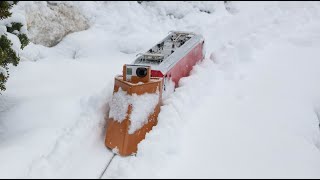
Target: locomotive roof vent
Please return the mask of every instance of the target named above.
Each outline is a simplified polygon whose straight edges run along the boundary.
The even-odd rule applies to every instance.
[[[132,64],[145,65],[152,66],[152,70],[160,71],[164,74],[169,71],[172,67],[184,57],[192,50],[198,45],[204,41],[203,36],[199,34],[196,34],[192,32],[176,31],[171,31],[166,37],[150,49],[145,53],[141,53],[136,56],[138,56]]]
[[[184,44],[195,35],[194,33],[178,31],[171,31],[170,35],[169,35],[164,39],[153,47],[146,52],[148,53],[143,53],[137,54],[141,56],[135,61],[135,64],[148,64],[157,65],[161,63],[168,57]]]

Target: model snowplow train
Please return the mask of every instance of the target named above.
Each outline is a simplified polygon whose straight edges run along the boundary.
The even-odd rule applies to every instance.
[[[114,90],[113,97],[110,106],[109,116],[106,118],[107,122],[107,126],[105,142],[106,146],[122,156],[128,156],[136,153],[138,149],[138,145],[145,137],[148,132],[157,124],[160,111],[162,97],[162,93],[168,80],[174,81],[176,88],[180,79],[189,75],[192,68],[196,63],[204,59],[205,54],[204,43],[204,39],[201,35],[189,32],[174,31],[146,52],[139,55],[132,64],[128,64],[124,65],[122,75],[115,76]]]

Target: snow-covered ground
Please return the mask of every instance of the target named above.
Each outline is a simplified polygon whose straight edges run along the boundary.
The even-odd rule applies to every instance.
[[[88,18],[91,27],[87,30],[70,34],[56,46],[51,48],[30,44],[21,54],[23,60],[18,67],[11,67],[7,90],[0,98],[0,178],[98,178],[113,154],[104,147],[105,123],[104,116],[108,111],[113,88],[113,79],[116,74],[121,74],[122,65],[133,61],[137,53],[145,51],[168,34],[169,30],[182,30],[193,31],[204,35],[207,49],[206,60],[194,67],[191,76],[181,79],[179,88],[165,100],[160,112],[158,124],[139,145],[137,156],[124,158],[116,156],[103,178],[183,178],[320,178],[320,141],[319,122],[316,111],[320,111],[320,51],[320,2],[230,2],[227,11],[223,2],[144,2],[140,4],[133,2],[69,2]],[[18,9],[32,6],[32,2],[21,2]]]

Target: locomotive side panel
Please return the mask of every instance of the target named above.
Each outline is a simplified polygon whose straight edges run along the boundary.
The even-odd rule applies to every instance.
[[[195,64],[200,61],[204,59],[203,52],[203,43],[199,43],[198,45],[193,48],[190,52],[175,64],[165,75],[166,76],[170,78],[175,82],[175,85],[177,88],[179,80],[183,77],[187,77]]]

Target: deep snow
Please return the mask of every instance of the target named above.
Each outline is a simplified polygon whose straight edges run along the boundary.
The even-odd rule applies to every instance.
[[[141,4],[134,2],[69,2],[89,19],[91,26],[88,30],[71,34],[64,38],[57,46],[50,48],[32,44],[25,48],[21,54],[23,60],[18,67],[11,67],[7,90],[0,98],[0,178],[97,178],[113,155],[104,147],[105,123],[104,116],[108,113],[113,87],[114,76],[121,73],[122,65],[134,61],[136,53],[143,52],[167,35],[170,30],[186,30],[203,34],[206,41],[206,60],[194,67],[191,76],[182,79],[176,91],[166,97],[159,116],[159,123],[140,144],[137,155],[126,158],[116,157],[112,162],[104,177],[109,178],[169,177],[236,178],[320,178],[320,144],[319,121],[314,110],[319,111],[320,99],[319,71],[320,23],[320,2],[230,2],[227,11],[223,2],[145,2]],[[19,9],[32,6],[32,2],[21,2]]]

